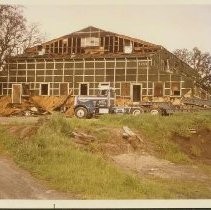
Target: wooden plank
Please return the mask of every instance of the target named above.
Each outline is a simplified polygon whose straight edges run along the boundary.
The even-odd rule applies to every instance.
[[[21,98],[22,92],[21,88],[22,90],[22,85],[20,84],[12,84],[12,103],[19,103],[20,105],[21,102]]]
[[[128,134],[128,135],[132,137],[133,136],[135,136],[135,134],[129,127],[125,126],[123,126],[123,128],[124,132]]]
[[[68,89],[68,83],[60,83],[60,95],[68,95],[69,94]]]

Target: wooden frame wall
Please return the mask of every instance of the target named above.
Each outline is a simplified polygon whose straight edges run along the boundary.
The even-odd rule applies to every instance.
[[[155,67],[151,59],[144,59],[136,57],[137,58],[106,58],[84,59],[63,59],[59,60],[51,59],[41,59],[21,60],[13,61],[8,64],[9,71],[5,75],[2,84],[3,95],[11,95],[12,84],[17,83],[22,84],[26,83],[30,85],[30,91],[32,95],[39,95],[40,91],[40,83],[49,83],[49,95],[60,96],[60,84],[67,83],[69,88],[70,93],[72,89],[72,95],[78,95],[79,91],[79,83],[89,83],[89,95],[95,95],[100,82],[109,82],[116,90],[118,96],[122,96],[121,88],[124,83],[140,83],[142,86],[142,97],[148,96],[153,98],[154,94],[154,87],[155,83],[160,82],[163,84],[163,96],[178,97],[171,95],[171,84],[174,82],[180,82],[180,90],[189,90],[192,86],[187,86],[186,82],[183,80],[184,78],[177,74],[171,74]],[[124,97],[130,97],[128,94]]]

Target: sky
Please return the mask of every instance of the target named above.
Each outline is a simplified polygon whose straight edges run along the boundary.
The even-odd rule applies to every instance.
[[[123,0],[124,3],[119,3],[108,0],[105,4],[105,1],[87,1],[84,4],[81,0],[75,1],[67,1],[61,0],[56,3],[52,3],[44,0],[40,2],[37,0],[35,4],[30,4],[28,0],[26,4],[23,0],[25,8],[25,14],[29,22],[35,22],[40,23],[41,31],[47,34],[47,40],[48,40],[71,33],[91,25],[102,29],[144,40],[152,43],[161,45],[171,51],[175,49],[182,48],[193,49],[195,46],[205,52],[211,52],[211,1],[206,1],[203,3],[196,1],[172,1],[174,3],[167,3],[160,1],[147,1],[140,3],[142,1],[129,1]],[[158,2],[163,2],[159,5]]]

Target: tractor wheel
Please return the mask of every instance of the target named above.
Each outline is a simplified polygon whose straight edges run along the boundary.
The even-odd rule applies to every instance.
[[[87,118],[88,114],[88,112],[86,108],[82,107],[79,107],[75,109],[75,116],[81,119],[83,118]]]
[[[136,116],[142,114],[144,111],[142,109],[138,108],[134,108],[131,113],[132,113],[132,115]]]

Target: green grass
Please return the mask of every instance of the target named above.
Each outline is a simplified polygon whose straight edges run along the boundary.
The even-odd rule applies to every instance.
[[[101,156],[84,151],[75,147],[71,140],[71,131],[76,128],[81,128],[86,129],[90,132],[97,128],[101,129],[105,126],[114,126],[119,127],[123,125],[127,125],[132,128],[139,130],[152,137],[153,141],[158,141],[158,139],[154,139],[157,133],[149,129],[156,125],[155,129],[157,130],[160,136],[165,136],[167,141],[168,134],[164,132],[171,128],[173,132],[179,128],[173,128],[173,125],[164,126],[164,120],[170,122],[172,118],[161,118],[152,116],[144,115],[140,117],[122,116],[104,116],[97,120],[79,120],[75,118],[71,119],[66,119],[59,115],[54,115],[45,123],[41,126],[36,135],[29,140],[22,140],[7,133],[3,127],[0,127],[0,144],[3,151],[7,151],[19,165],[28,170],[37,177],[41,179],[46,180],[49,185],[56,189],[73,194],[85,199],[130,199],[153,198],[211,198],[210,190],[203,183],[199,183],[183,181],[155,179],[149,179],[137,177],[124,171],[105,160]],[[174,152],[174,147],[161,142],[164,149],[170,147]],[[175,117],[179,127],[181,121]],[[164,129],[161,133],[157,127]],[[187,122],[192,125],[193,121]]]
[[[161,157],[176,163],[189,163],[190,161],[188,157],[182,152],[177,144],[172,141],[172,136],[176,135],[184,137],[189,137],[191,134],[189,130],[190,128],[194,128],[198,130],[206,128],[211,129],[211,112],[198,112],[194,113],[182,113],[176,114],[172,116],[167,117],[161,116],[153,116],[149,114],[145,114],[140,116],[135,116],[127,115],[123,116],[117,115],[112,116],[110,115],[105,115],[100,118],[100,123],[106,125],[112,122],[112,126],[121,127],[125,125],[143,134],[146,140],[151,142],[154,146],[154,149],[158,152]]]

